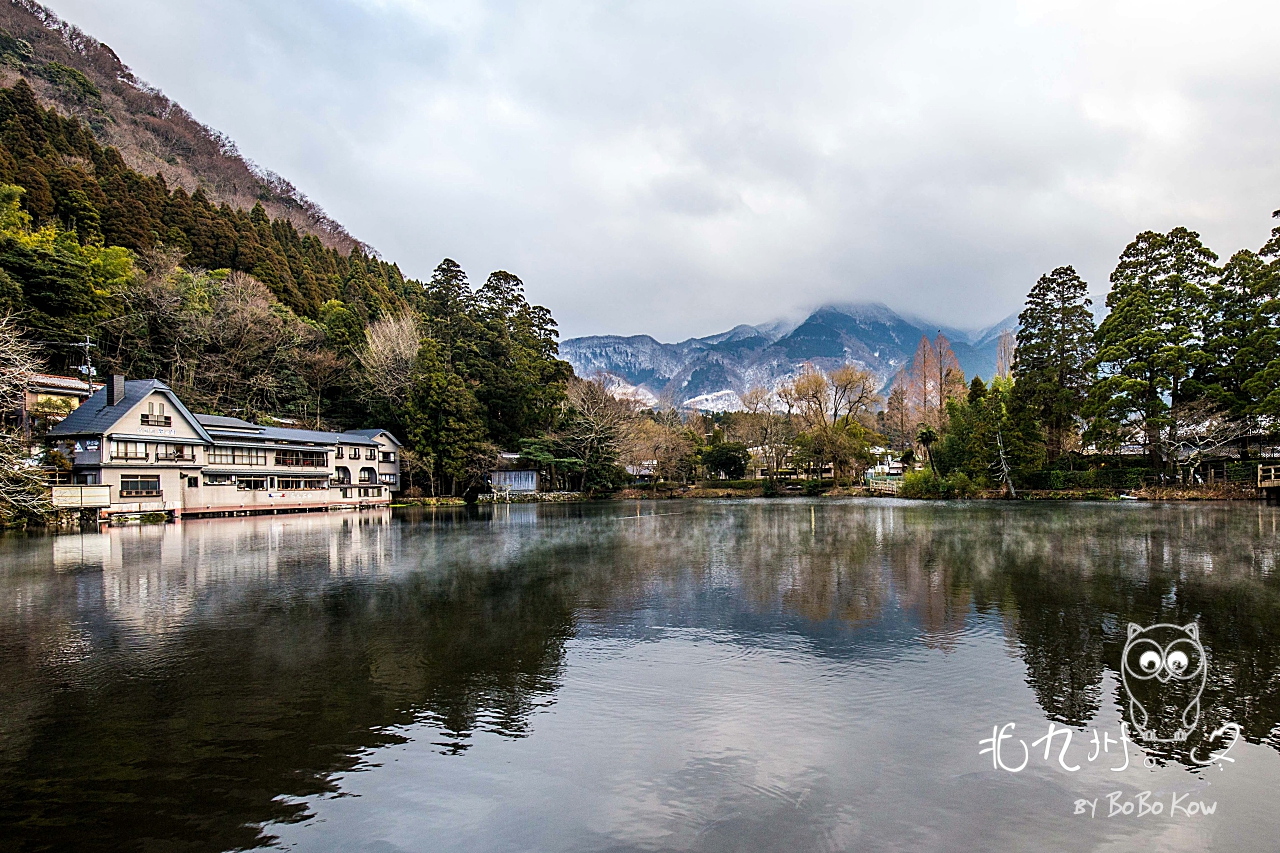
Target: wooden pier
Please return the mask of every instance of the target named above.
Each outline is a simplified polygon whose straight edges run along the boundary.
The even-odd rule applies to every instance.
[[[1267,503],[1275,502],[1280,503],[1280,465],[1259,465],[1258,469],[1257,490],[1263,494]]]

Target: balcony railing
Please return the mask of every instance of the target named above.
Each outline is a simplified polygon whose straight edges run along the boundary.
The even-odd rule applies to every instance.
[[[157,461],[183,462],[195,462],[195,457],[193,453],[157,453],[156,458]]]
[[[172,424],[172,417],[165,415],[163,416],[151,414],[141,414],[141,424],[148,426],[170,427]]]
[[[161,498],[163,495],[162,490],[138,489],[126,489],[122,487],[119,491],[120,498],[131,498],[148,497]]]
[[[149,460],[149,454],[116,454],[112,453],[110,457],[112,461],[123,461],[144,462]]]
[[[301,459],[290,457],[285,457],[277,456],[276,464],[281,467],[325,468],[328,467],[327,460],[315,459]]]

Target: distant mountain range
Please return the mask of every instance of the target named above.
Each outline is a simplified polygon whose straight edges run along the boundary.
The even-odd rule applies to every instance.
[[[998,336],[1004,329],[1017,329],[1017,314],[979,331],[961,330],[902,316],[880,303],[823,306],[797,325],[781,321],[759,326],[741,325],[719,334],[666,345],[648,336],[587,336],[562,341],[559,351],[581,377],[603,376],[617,392],[651,405],[662,398],[680,406],[719,411],[737,409],[740,395],[752,387],[773,387],[795,374],[806,361],[826,370],[851,362],[872,372],[887,386],[895,374],[911,359],[922,336],[934,337],[939,330],[947,337],[967,377],[977,375],[989,380],[996,370]]]

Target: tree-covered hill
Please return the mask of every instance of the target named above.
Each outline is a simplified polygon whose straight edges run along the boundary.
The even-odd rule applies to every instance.
[[[302,317],[317,318],[325,301],[341,299],[366,321],[406,306],[412,297],[397,266],[366,255],[357,246],[346,255],[312,235],[301,235],[289,220],[271,220],[260,203],[247,211],[213,203],[201,189],[190,195],[181,187],[169,188],[161,175],[147,176],[128,168],[117,149],[101,146],[81,121],[41,107],[26,80],[19,80],[12,88],[0,90],[0,182],[23,187],[22,205],[37,228],[56,222],[76,233],[81,243],[99,242],[144,254],[162,244],[183,250],[189,267],[243,271],[264,282],[281,301]],[[33,304],[29,307],[41,312],[45,306]],[[9,267],[5,259],[0,259],[0,269]]]
[[[81,120],[41,106],[26,79],[0,91],[0,314],[32,344],[46,369],[73,372],[85,356],[74,344],[89,338],[98,371],[162,379],[198,411],[353,427],[376,426],[390,429],[407,444],[406,473],[435,494],[469,491],[482,484],[497,451],[543,435],[559,418],[571,369],[558,359],[557,332],[549,310],[526,302],[519,278],[499,270],[476,288],[457,264],[446,258],[426,283],[406,279],[395,265],[369,255],[357,244],[345,252],[268,215],[263,204],[241,209],[130,169],[118,150],[100,143]]]
[[[260,201],[270,219],[285,219],[304,233],[317,235],[325,244],[348,252],[358,242],[342,227],[283,178],[244,159],[228,137],[204,125],[154,87],[139,79],[110,48],[63,20],[51,10],[32,0],[0,0],[0,85],[11,86],[19,79],[26,78],[41,104],[82,120],[99,143],[116,148],[127,165],[145,175],[162,175],[170,187],[183,187],[189,194],[200,188],[214,204],[228,203],[233,209],[250,209]]]

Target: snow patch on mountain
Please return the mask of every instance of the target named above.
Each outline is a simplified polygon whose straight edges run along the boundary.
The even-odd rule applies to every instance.
[[[692,410],[714,412],[728,412],[743,411],[745,407],[737,393],[728,389],[698,396],[684,401],[681,407]]]

